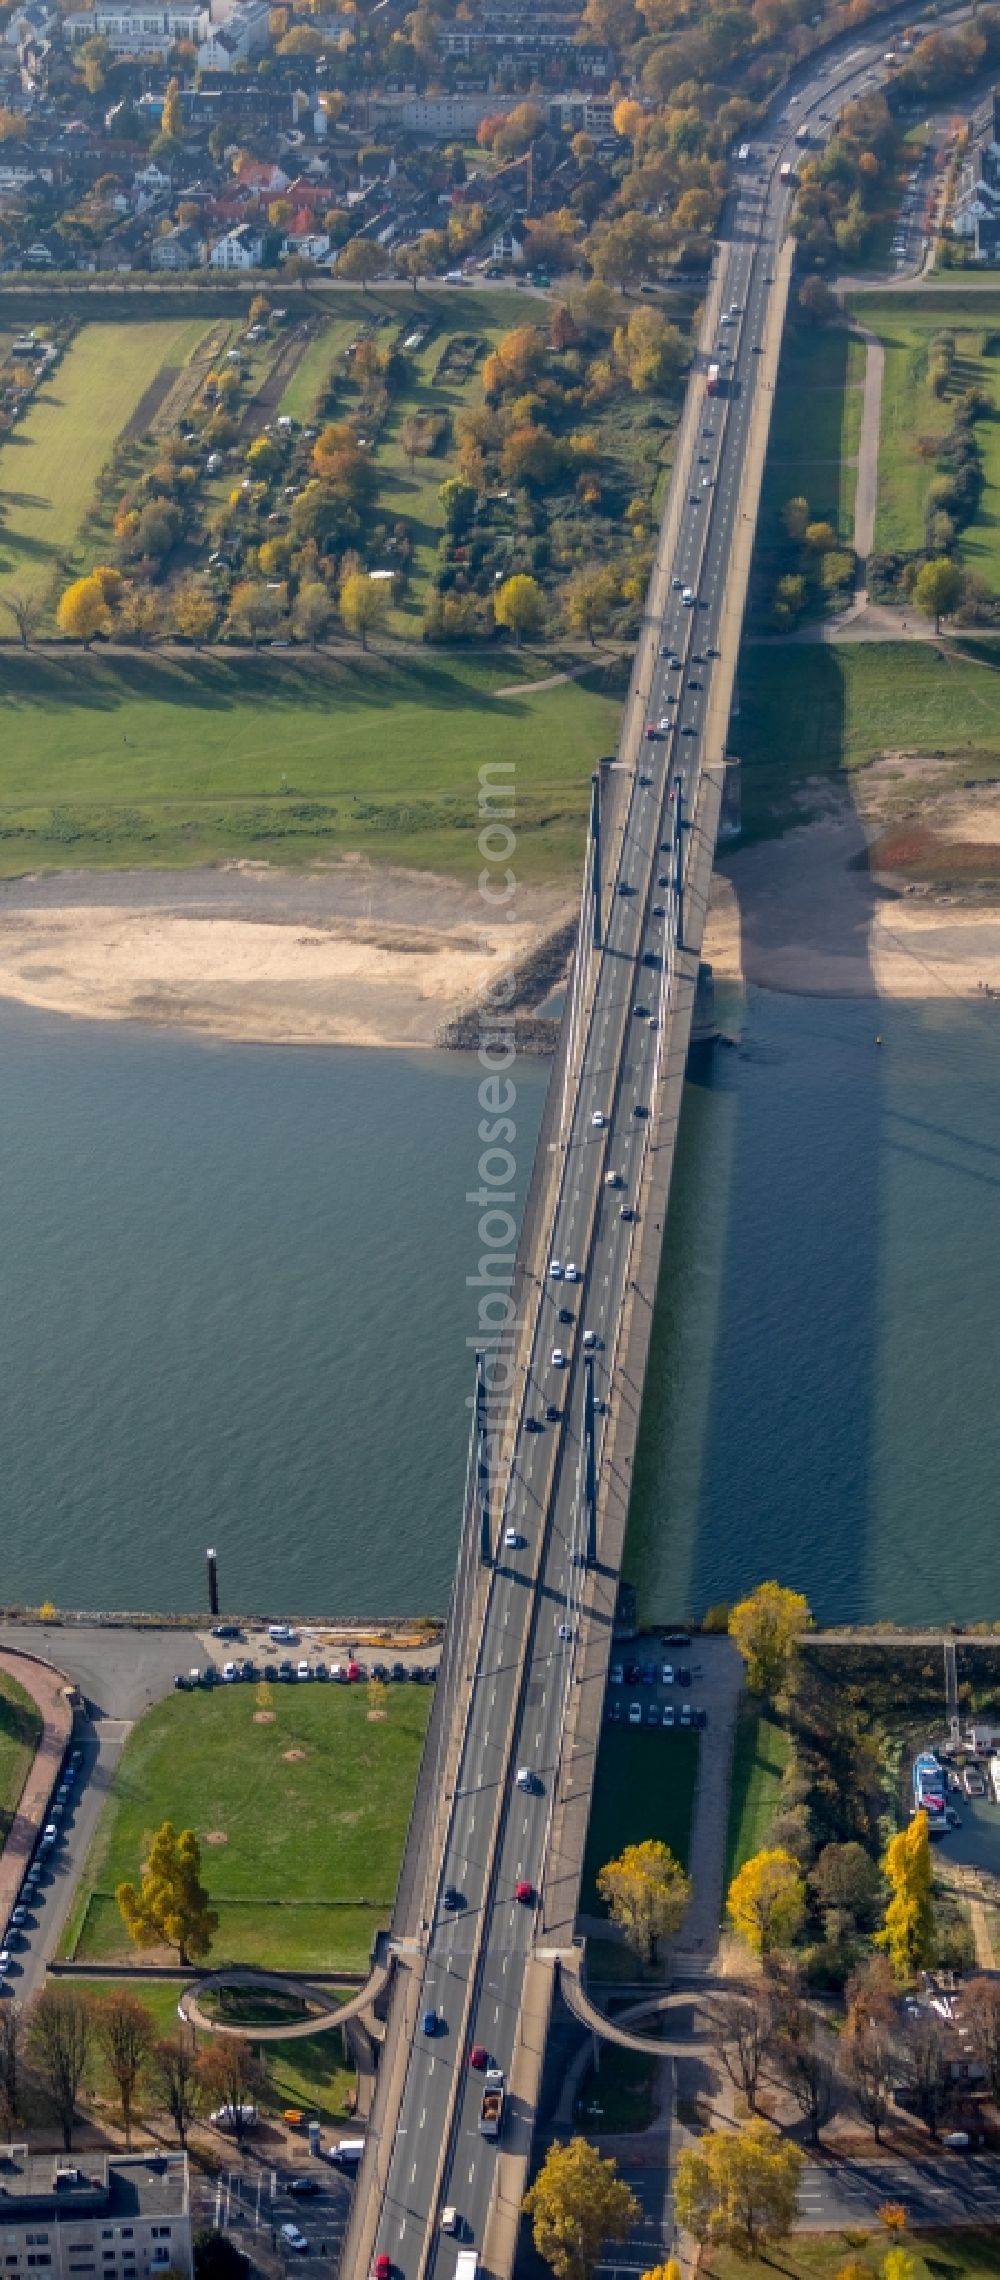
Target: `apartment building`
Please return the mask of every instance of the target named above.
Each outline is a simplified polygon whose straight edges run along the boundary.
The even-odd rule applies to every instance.
[[[0,2145],[0,2263],[5,2280],[82,2280],[151,2280],[171,2268],[190,2280],[193,2271],[188,2166],[186,2153],[86,2154],[77,2165],[68,2157],[32,2153],[22,2144]]]

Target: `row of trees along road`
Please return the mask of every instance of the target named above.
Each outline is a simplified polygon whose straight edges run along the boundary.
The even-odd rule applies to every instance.
[[[219,2106],[231,2107],[239,2136],[242,2109],[260,2099],[268,2079],[261,2059],[244,2037],[227,2034],[197,2049],[189,2030],[161,2038],[154,2018],[140,1998],[125,1988],[97,1997],[73,1981],[51,1980],[24,2013],[13,2000],[0,2006],[0,2126],[10,2134],[21,2122],[26,2076],[42,2092],[69,2152],[81,2102],[99,2067],[113,2087],[126,2146],[130,2146],[135,2119],[144,2109],[168,2116],[182,2147],[194,2118]]]

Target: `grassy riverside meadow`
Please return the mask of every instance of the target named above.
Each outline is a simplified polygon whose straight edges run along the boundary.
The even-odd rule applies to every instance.
[[[578,680],[534,690],[559,662],[508,653],[468,658],[459,654],[234,656],[223,651],[185,656],[0,652],[0,710],[4,755],[0,776],[0,876],[36,869],[195,864],[240,855],[296,864],[354,849],[439,870],[475,871],[478,770],[490,760],[514,762],[521,876],[554,876],[578,863],[588,777],[596,759],[616,743],[621,699]]]
[[[996,409],[977,423],[975,433],[983,464],[983,488],[977,514],[961,534],[958,548],[963,562],[995,585],[1000,577],[1000,294],[962,294],[961,289],[929,296],[864,294],[851,296],[850,313],[885,345],[885,357],[880,426],[875,550],[914,550],[924,542],[923,502],[935,465],[926,450],[949,426],[958,396],[976,385],[992,398]],[[942,395],[936,396],[928,384],[928,361],[934,337],[942,332],[954,333],[955,359]]]
[[[42,1717],[32,1699],[14,1678],[0,1669],[0,1851],[5,1842],[15,1815],[32,1760],[42,1736]]]
[[[777,2272],[787,2280],[833,2280],[848,2262],[856,2273],[870,2272],[874,2280],[880,2272],[887,2247],[897,2243],[883,2231],[866,2235],[863,2227],[829,2234],[800,2234],[758,2259],[743,2260],[730,2251],[712,2247],[702,2254],[699,2269],[705,2280],[773,2280]],[[1000,2234],[995,2230],[963,2228],[903,2235],[902,2244],[912,2261],[912,2280],[993,2280],[1000,2271]]]
[[[751,1699],[743,1703],[737,1722],[730,1785],[729,1823],[724,1881],[726,1888],[743,1863],[762,1848],[771,1822],[777,1810],[782,1776],[790,1755],[789,1735],[760,1703]]]
[[[113,1896],[118,1882],[136,1877],[148,1840],[163,1820],[194,1829],[202,1845],[203,1873],[220,1920],[210,1959],[301,1970],[365,1971],[375,1934],[390,1918],[422,1744],[432,1699],[430,1688],[387,1687],[373,1717],[367,1687],[279,1685],[273,1686],[263,1721],[255,1687],[242,1685],[189,1695],[175,1694],[147,1712],[130,1736],[85,1867],[61,1947],[62,1955],[84,1963],[135,1960]]]

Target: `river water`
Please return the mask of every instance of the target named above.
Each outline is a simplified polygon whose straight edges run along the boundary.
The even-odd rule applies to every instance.
[[[203,1549],[217,1544],[227,1606],[338,1614],[439,1611],[445,1604],[461,1508],[473,1309],[464,1279],[476,1263],[477,1066],[461,1056],[219,1046],[140,1028],[70,1023],[0,1008],[0,1498],[3,1600],[118,1607],[203,1605]],[[819,1617],[974,1618],[1000,1600],[1000,1422],[995,1331],[1000,1225],[1000,1007],[957,1004],[878,1006],[750,993],[722,1010],[741,1043],[702,1062],[687,1088],[627,1561],[646,1615],[678,1618],[773,1573],[805,1590]],[[543,1063],[519,1067],[517,1160],[527,1181],[548,1073]]]

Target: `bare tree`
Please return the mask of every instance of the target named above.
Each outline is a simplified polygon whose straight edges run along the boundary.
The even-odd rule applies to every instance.
[[[975,2056],[987,2071],[992,2097],[996,2100],[1000,2095],[1000,1982],[990,1977],[977,1977],[964,1988],[960,2000],[961,2023],[967,2027]]]
[[[756,2111],[757,2092],[764,2061],[770,2048],[774,2030],[774,2005],[769,1987],[746,1987],[722,1997],[712,2007],[712,2016],[717,2027],[719,2047],[726,2069],[734,2086],[745,2098],[751,2114]]]
[[[842,2064],[846,2082],[861,2119],[872,2129],[876,2146],[881,2143],[881,2131],[890,2107],[896,2072],[896,2058],[891,2037],[883,2022],[860,2024],[855,2030],[849,2025],[842,2039]]]
[[[30,644],[31,638],[41,614],[41,605],[32,595],[21,592],[12,591],[0,597],[0,604],[14,621],[22,647],[27,648]]]
[[[238,2143],[241,2148],[247,2127],[247,2112],[259,2099],[266,2082],[266,2073],[259,2055],[244,2037],[227,2033],[219,2036],[211,2046],[200,2053],[197,2064],[198,2080],[210,2098],[217,2098],[220,2106],[226,2110]]]
[[[947,2113],[955,2098],[955,2085],[951,2070],[955,2045],[945,2024],[932,2012],[922,2011],[915,2018],[906,2021],[900,2044],[900,2075],[917,2112],[926,2125],[932,2138],[937,2138],[940,2123]]]
[[[155,2038],[155,2022],[145,2005],[127,1990],[121,1990],[102,2000],[95,2008],[95,2022],[99,2043],[117,2088],[126,2147],[130,2147],[132,2123],[138,2087]]]
[[[164,2106],[172,2119],[181,2147],[186,2146],[188,2129],[201,2104],[196,2049],[192,2038],[182,2033],[174,2038],[165,2038],[157,2043],[151,2055],[152,2072]]]
[[[16,2003],[9,2001],[0,2006],[0,2122],[5,2130],[12,2130],[18,2120],[20,2076],[23,2036],[23,2022],[20,2008]]]
[[[836,2073],[830,2053],[819,2040],[815,2016],[807,2005],[791,1999],[782,2007],[773,2044],[773,2058],[778,2072],[807,2123],[811,2143],[818,2146],[822,2129],[831,2118],[837,2103]]]
[[[73,1985],[52,1983],[43,1988],[31,2006],[28,2029],[28,2044],[61,2127],[65,2151],[71,2150],[77,2098],[85,2077],[91,2049],[93,2020],[92,2006]]]

